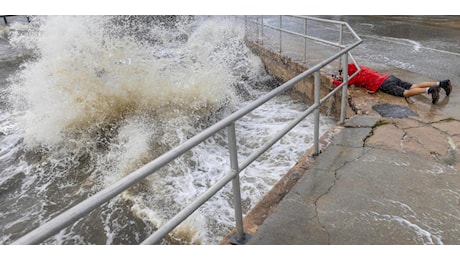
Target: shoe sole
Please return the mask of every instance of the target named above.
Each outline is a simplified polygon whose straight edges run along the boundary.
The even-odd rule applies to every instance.
[[[452,86],[450,81],[448,81],[448,84],[445,90],[446,92],[446,96],[449,96],[452,90]]]
[[[439,88],[434,92],[432,94],[432,104],[436,104],[439,99],[439,94],[440,90]]]

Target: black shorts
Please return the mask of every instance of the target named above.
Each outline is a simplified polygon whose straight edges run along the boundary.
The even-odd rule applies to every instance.
[[[405,92],[403,91],[410,89],[410,87],[414,84],[407,82],[403,81],[395,76],[391,75],[382,83],[378,90],[391,95],[402,97],[404,97],[403,93]]]

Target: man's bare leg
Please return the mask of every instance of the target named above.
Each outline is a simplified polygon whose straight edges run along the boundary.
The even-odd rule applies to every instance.
[[[436,87],[438,83],[436,82],[420,82],[422,83],[417,83],[412,85],[410,89],[404,91],[403,95],[405,96],[403,97],[408,97],[425,93],[428,93],[428,89],[431,87]]]
[[[439,93],[440,89],[439,84],[438,82],[420,82],[422,83],[417,83],[412,85],[410,89],[404,91],[403,94],[405,98],[412,96],[419,95],[424,93],[431,94],[432,98],[432,103],[434,104],[438,101],[439,97]]]

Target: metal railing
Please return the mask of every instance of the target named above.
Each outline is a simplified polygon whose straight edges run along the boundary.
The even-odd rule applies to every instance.
[[[238,244],[244,244],[250,236],[244,233],[239,180],[239,173],[248,166],[299,123],[314,111],[315,115],[314,138],[315,154],[319,153],[319,119],[320,115],[319,106],[342,88],[342,124],[344,117],[344,106],[346,99],[347,85],[349,77],[347,75],[347,64],[350,51],[363,41],[355,34],[357,40],[349,46],[342,46],[338,44],[341,50],[304,72],[296,76],[270,92],[243,108],[235,112],[178,146],[167,152],[108,187],[76,205],[15,241],[11,244],[38,244],[80,219],[96,208],[118,195],[130,187],[142,180],[215,134],[224,129],[228,130],[228,145],[230,161],[229,173],[216,183],[147,238],[141,244],[158,244],[170,232],[221,189],[231,181],[233,186],[233,198],[235,210],[236,233],[231,239],[231,243]],[[286,125],[283,129],[250,155],[240,164],[238,160],[235,126],[235,122],[241,118],[273,98],[291,88],[297,83],[310,75],[314,75],[314,104]],[[344,70],[344,82],[320,100],[320,69],[341,57]],[[345,26],[354,34],[353,30],[345,23],[341,23]],[[307,20],[317,18],[302,17]],[[288,30],[281,29],[279,30],[286,33]],[[336,22],[324,20],[324,22]],[[305,35],[298,35],[305,38]]]
[[[338,67],[343,70],[344,76],[348,76],[347,66],[348,62],[348,58],[343,61],[341,56],[346,52],[358,69],[351,77],[354,77],[361,70],[358,64],[349,51],[345,51],[347,46],[353,48],[360,44],[362,40],[346,22],[337,21],[324,19],[316,17],[300,16],[288,15],[286,16],[244,16],[245,24],[245,28],[251,28],[255,35],[255,41],[268,49],[273,48],[277,50],[280,55],[290,56],[284,43],[285,35],[291,35],[303,39],[303,48],[301,48],[303,53],[303,62],[307,61],[308,40],[336,48],[340,51],[330,56],[331,61],[328,59],[316,64],[328,63],[318,68],[320,69],[338,59]],[[312,35],[308,35],[309,28],[312,30],[308,25],[312,25],[313,22],[316,23],[316,30],[320,30],[323,36],[325,31],[328,31],[329,38],[337,38],[337,41],[320,38]],[[346,94],[346,90],[342,92],[341,109],[341,113],[339,123],[343,123],[345,118]],[[284,28],[285,24],[288,19],[293,20],[300,21],[301,26],[297,27],[297,31]],[[327,99],[336,93],[337,89],[331,92],[320,101],[321,105]],[[279,43],[276,47],[272,44],[266,44],[267,39],[272,43],[274,39],[279,39]],[[349,40],[349,44],[344,44],[346,29],[350,35]],[[266,32],[268,28],[276,32],[274,33]],[[297,57],[300,49],[294,49]],[[274,25],[270,25],[267,21],[271,19]],[[275,27],[274,18],[278,18],[278,20]],[[325,24],[336,26],[334,27],[327,27]],[[317,52],[321,46],[318,46],[314,52]],[[318,152],[316,144],[315,146],[315,153]],[[253,24],[256,28],[252,28],[249,24]],[[341,84],[339,89],[345,85]],[[315,89],[315,94],[318,94]],[[302,31],[302,33],[297,32]]]
[[[0,15],[0,18],[3,18],[4,24],[7,25],[8,23],[7,17],[12,17],[17,16],[19,15]],[[30,17],[27,15],[25,16],[28,22],[30,22]]]
[[[316,43],[320,43],[341,49],[345,47],[344,42],[344,38],[347,28],[352,40],[360,38],[347,23],[339,21],[328,20],[315,17],[311,17],[288,15],[290,16],[254,16],[256,17],[245,16],[245,21],[253,24],[256,26],[255,30],[256,41],[264,45],[264,41],[268,39],[272,42],[276,37],[279,43],[276,49],[277,49],[280,54],[284,54],[283,45],[287,36],[293,36],[304,39],[303,57],[303,61],[307,60],[308,39]],[[323,33],[327,30],[333,34],[337,33],[338,40],[334,41],[320,38],[316,36],[308,34],[308,31],[313,29],[319,30]],[[288,22],[292,23],[292,21],[300,21],[301,26],[298,26],[296,30],[284,28]],[[279,33],[271,40],[269,39],[267,29],[271,29]],[[332,27],[323,26],[326,24],[331,25]],[[278,18],[278,21],[274,21],[274,17]],[[268,23],[271,19],[272,24]],[[336,38],[334,34],[332,38]]]

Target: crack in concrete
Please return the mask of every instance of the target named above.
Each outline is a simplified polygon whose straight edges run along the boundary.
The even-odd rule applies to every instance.
[[[314,200],[315,216],[317,222],[321,227],[322,230],[326,233],[327,237],[328,244],[331,244],[331,237],[330,233],[327,228],[322,222],[319,216],[318,210],[318,206],[319,200],[325,196],[327,196],[336,185],[338,182],[340,178],[338,172],[349,164],[360,159],[364,156],[366,151],[369,151],[375,149],[373,148],[366,150],[364,147],[364,141],[363,143],[363,147],[360,154],[351,160],[345,160],[341,166],[335,168],[334,173],[334,179],[330,186],[328,187],[326,191],[321,194]]]
[[[402,151],[405,147],[404,142],[408,140],[412,140],[419,145],[425,150],[427,154],[430,154],[435,161],[445,164],[446,163],[449,165],[455,165],[457,154],[456,150],[457,146],[451,136],[457,136],[456,134],[452,135],[445,130],[439,127],[434,126],[433,124],[437,124],[454,121],[460,122],[454,119],[444,119],[428,123],[415,119],[411,119],[419,124],[418,126],[410,127],[402,127],[393,121],[392,125],[404,132],[401,138],[400,146]],[[447,145],[447,149],[444,154],[431,150],[421,139],[416,136],[411,136],[407,130],[412,129],[420,129],[425,127],[429,127],[441,133],[442,137],[445,137]]]
[[[367,140],[375,133],[373,131],[378,127],[385,124],[381,121],[377,121],[371,128],[368,134],[363,138],[362,137],[361,152],[352,159],[346,160],[340,165],[334,169],[334,179],[330,186],[328,187],[326,191],[321,194],[314,200],[315,216],[316,220],[318,224],[325,233],[327,237],[328,244],[331,244],[331,236],[330,232],[325,224],[321,220],[319,212],[319,201],[323,198],[328,195],[337,184],[340,178],[339,174],[340,170],[344,168],[349,164],[363,158],[367,152],[371,151],[378,148],[372,147],[367,147],[366,144]],[[370,127],[352,126],[348,126],[348,128],[368,128]]]

